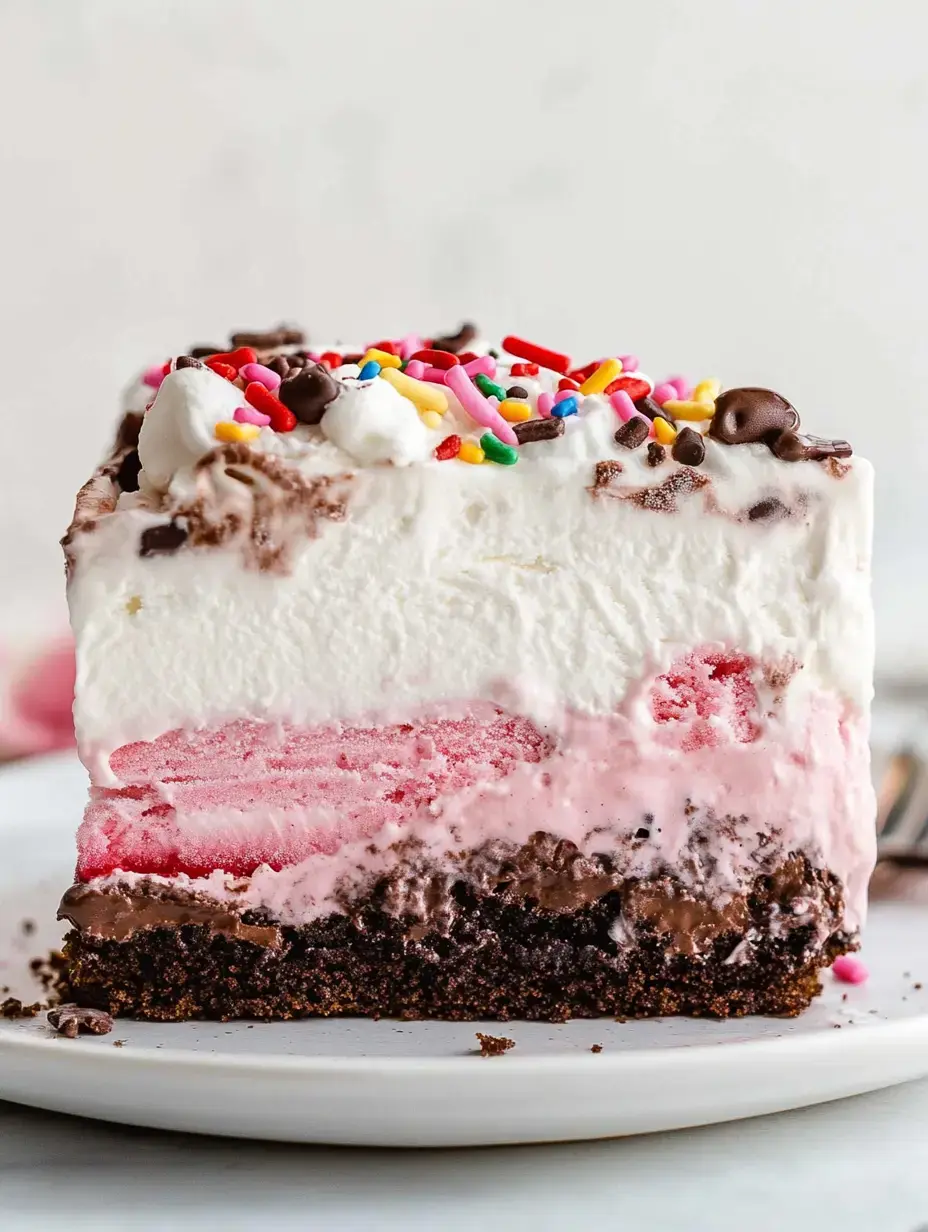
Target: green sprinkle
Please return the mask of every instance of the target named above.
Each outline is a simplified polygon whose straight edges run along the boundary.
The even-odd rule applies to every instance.
[[[504,401],[507,395],[504,389],[489,378],[483,374],[478,374],[475,378],[475,383],[485,397],[496,396],[500,401]]]
[[[514,465],[518,460],[518,450],[500,441],[492,432],[488,431],[480,439],[480,445],[487,459],[501,465]]]

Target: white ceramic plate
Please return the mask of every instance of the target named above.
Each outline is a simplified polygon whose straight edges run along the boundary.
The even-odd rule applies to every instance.
[[[745,1019],[719,1023],[672,1019],[646,1022],[578,1021],[564,1025],[412,1023],[326,1020],[271,1024],[155,1024],[118,1021],[112,1035],[66,1040],[38,1019],[0,1022],[0,1097],[35,1106],[158,1128],[294,1141],[385,1146],[448,1146],[580,1139],[672,1129],[780,1111],[876,1089],[928,1074],[928,909],[883,904],[874,909],[863,955],[872,972],[868,985],[850,988],[825,977],[826,995],[799,1020]],[[41,994],[28,972],[28,959],[57,944],[62,930],[53,922],[58,898],[71,879],[73,835],[86,791],[83,771],[72,757],[54,757],[0,772],[0,982],[30,1001]],[[517,1046],[500,1058],[482,1059],[476,1051],[476,1030],[511,1037]],[[38,931],[26,935],[21,923],[35,919]]]

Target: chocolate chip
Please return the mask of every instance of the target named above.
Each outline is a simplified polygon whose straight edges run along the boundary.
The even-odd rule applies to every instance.
[[[48,1011],[47,1018],[49,1024],[61,1034],[68,1038],[76,1038],[80,1031],[98,1035],[109,1033],[113,1028],[113,1019],[110,1014],[98,1009],[80,1007],[76,1005],[66,1004]]]
[[[670,422],[674,422],[670,412],[663,411],[665,410],[649,396],[645,396],[634,402],[635,408],[643,414],[653,421],[656,417],[662,417]]]
[[[231,335],[230,341],[233,348],[248,346],[258,350],[268,350],[283,346],[292,345],[299,346],[305,342],[305,335],[302,330],[281,325],[275,329],[264,331],[237,331]]]
[[[725,444],[755,443],[770,440],[780,433],[798,428],[800,418],[794,407],[782,396],[768,389],[747,387],[728,390],[715,400],[715,412],[708,431],[711,436]]]
[[[177,357],[175,361],[175,370],[179,370],[187,368],[203,368],[204,366],[201,360],[190,354],[186,354]]]
[[[688,466],[698,466],[703,462],[705,455],[705,444],[701,434],[690,427],[683,427],[675,439],[671,450],[673,459]]]
[[[442,350],[457,354],[467,349],[477,336],[477,329],[471,322],[465,322],[459,328],[456,333],[445,336],[432,338],[431,349]]]
[[[189,348],[188,353],[191,357],[199,359],[211,356],[211,355],[221,353],[225,348],[213,345],[199,345]]]
[[[141,468],[140,458],[137,449],[132,449],[124,456],[116,473],[115,480],[122,492],[134,492],[139,490],[139,475]]]
[[[641,827],[636,830],[635,837],[642,840],[649,839],[650,837],[650,829],[643,827]]]
[[[838,439],[832,440],[799,433],[795,431],[785,431],[769,442],[772,452],[780,459],[788,462],[807,461],[821,461],[831,458],[849,458],[853,452],[851,445],[846,441]]]
[[[172,553],[178,550],[188,538],[188,531],[175,522],[171,522],[150,527],[143,531],[140,539],[139,556],[144,557]]]
[[[514,425],[514,432],[520,444],[552,439],[563,435],[565,431],[565,421],[561,418],[552,417],[547,419],[528,420]]]
[[[779,498],[765,498],[749,508],[748,517],[749,521],[768,520],[780,520],[789,516],[789,509]]]
[[[280,376],[282,380],[287,377],[291,369],[289,358],[280,354],[269,359],[265,364],[266,367]]]
[[[303,424],[319,424],[327,407],[338,396],[340,384],[323,365],[316,364],[302,369],[282,382],[277,391],[280,400]]]
[[[529,395],[527,390],[523,387],[519,385],[513,385],[506,390],[507,398],[522,399],[526,399]]]
[[[647,439],[649,432],[647,421],[639,416],[634,416],[616,431],[614,438],[617,444],[629,449],[635,449]]]
[[[656,467],[660,465],[665,461],[666,455],[666,448],[661,444],[652,440],[648,445],[647,450],[647,462],[649,466]]]

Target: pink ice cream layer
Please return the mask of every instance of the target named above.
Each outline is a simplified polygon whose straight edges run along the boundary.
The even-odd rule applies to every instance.
[[[312,727],[239,721],[208,729],[170,732],[153,741],[124,745],[109,757],[120,787],[94,787],[79,834],[78,877],[83,881],[124,880],[139,875],[171,879],[269,908],[285,922],[301,922],[336,909],[348,882],[363,884],[397,864],[397,840],[417,839],[419,857],[450,865],[449,856],[497,840],[520,845],[538,830],[572,841],[584,853],[608,853],[627,877],[672,871],[695,889],[723,899],[797,851],[836,875],[844,885],[847,928],[860,926],[875,847],[866,719],[829,693],[787,696],[794,688],[778,679],[776,694],[762,682],[772,676],[744,655],[701,647],[643,685],[619,713],[602,716],[565,714],[556,727],[545,728],[484,701],[463,702],[400,723]]]

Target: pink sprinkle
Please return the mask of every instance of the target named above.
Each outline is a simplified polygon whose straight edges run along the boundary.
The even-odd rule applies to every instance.
[[[634,417],[642,418],[647,424],[649,429],[649,437],[654,437],[654,426],[652,421],[636,409],[634,403],[627,392],[622,389],[610,395],[610,401],[622,421],[627,422]]]
[[[693,390],[693,384],[687,378],[680,376],[670,376],[665,383],[674,387],[677,392],[677,398],[680,400],[688,400]]]
[[[144,384],[158,390],[164,378],[163,365],[155,365],[146,370],[143,374],[141,379]]]
[[[233,417],[236,422],[252,424],[259,426],[266,426],[270,425],[271,421],[270,417],[258,411],[250,406],[241,406],[235,410]]]
[[[664,382],[654,387],[650,396],[659,406],[663,406],[667,400],[678,400],[678,391],[676,387],[669,382]]]
[[[446,370],[441,369],[429,366],[425,367],[420,379],[431,383],[446,384]]]
[[[240,370],[240,375],[250,382],[257,381],[270,391],[276,390],[282,381],[279,374],[259,363],[246,363]]]
[[[399,351],[401,359],[405,360],[418,351],[424,349],[424,344],[422,338],[418,335],[414,334],[410,334],[399,341]]]
[[[554,404],[554,395],[548,392],[543,392],[538,395],[537,404],[537,410],[540,417],[545,418],[550,418],[552,414],[552,408]]]
[[[623,372],[629,373],[638,371],[638,357],[630,354],[628,355],[622,355],[618,357],[623,366]]]
[[[832,965],[832,973],[836,979],[842,982],[855,985],[865,983],[869,976],[868,970],[862,961],[850,955],[844,955],[837,958]]]
[[[427,369],[427,365],[423,362],[418,360],[410,360],[406,365],[405,374],[411,378],[416,379],[422,379]]]
[[[582,404],[583,396],[577,390],[565,389],[557,392],[554,396],[554,405],[568,398],[576,398],[578,405]]]
[[[518,438],[510,425],[491,405],[472,382],[466,371],[466,366],[456,365],[446,371],[444,382],[455,395],[465,411],[477,423],[489,429],[504,443],[514,446],[518,445]]]
[[[496,375],[496,361],[491,355],[484,355],[470,361],[463,366],[464,371],[471,379],[480,373],[492,378]]]

